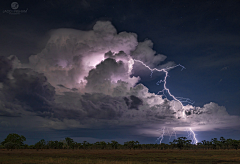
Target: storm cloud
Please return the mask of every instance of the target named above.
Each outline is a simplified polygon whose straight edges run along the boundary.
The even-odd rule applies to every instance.
[[[98,21],[90,31],[84,31],[72,29],[60,29],[52,30],[50,38],[47,43],[45,48],[38,54],[30,56],[28,64],[21,64],[17,58],[12,56],[10,59],[5,57],[0,57],[0,117],[26,117],[25,122],[29,122],[36,118],[32,126],[57,129],[64,129],[69,127],[76,128],[110,127],[129,126],[133,126],[138,128],[140,134],[147,129],[149,135],[157,135],[148,131],[155,131],[159,126],[172,128],[174,127],[179,130],[186,127],[191,127],[195,130],[200,130],[213,129],[220,126],[236,126],[239,119],[228,114],[225,108],[214,103],[207,104],[202,107],[196,107],[191,105],[187,105],[182,107],[180,103],[174,100],[169,100],[160,95],[150,93],[147,87],[138,83],[141,77],[136,77],[132,75],[133,71],[134,60],[141,60],[151,68],[163,68],[174,65],[174,62],[162,63],[166,58],[166,55],[158,54],[153,50],[153,43],[149,40],[138,42],[136,33],[122,32],[118,33],[114,26],[108,21]],[[6,119],[0,123],[3,126],[9,126],[11,121]]]

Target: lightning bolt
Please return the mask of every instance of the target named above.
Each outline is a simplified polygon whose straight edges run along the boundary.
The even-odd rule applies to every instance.
[[[165,128],[166,127],[162,128],[162,132],[161,135],[156,139],[159,140],[160,145],[164,137],[165,132]]]
[[[158,84],[163,83],[163,90],[159,91],[157,94],[161,93],[167,98],[166,94],[164,93],[168,93],[168,94],[171,98],[177,102],[179,102],[181,106],[182,112],[182,116],[185,120],[186,118],[186,116],[185,111],[183,107],[184,106],[183,103],[194,104],[194,101],[193,101],[188,98],[179,97],[175,97],[175,96],[171,94],[170,90],[168,89],[166,85],[167,81],[168,74],[168,70],[178,67],[180,67],[182,68],[181,71],[186,68],[180,64],[174,66],[161,69],[154,68],[152,69],[144,63],[143,62],[139,60],[133,59],[135,62],[139,62],[140,63],[151,71],[150,77],[152,77],[153,72],[155,71],[159,72],[163,72],[165,73],[164,80],[160,80],[155,84],[160,85]],[[192,143],[196,143],[195,144],[198,142],[196,138],[196,136],[194,132],[190,127],[189,130],[191,135],[189,135],[192,139]],[[162,129],[162,133],[158,139],[160,139],[160,143],[162,142],[164,134],[165,134],[165,127]],[[176,138],[176,134],[175,132],[175,136]]]
[[[169,128],[162,127],[164,128],[161,129],[157,131],[161,131],[161,133],[159,137],[157,138],[156,143],[158,140],[160,145],[163,139],[165,134],[169,136],[169,142],[172,136],[175,136],[175,139],[177,139],[176,132],[174,129],[173,127],[173,129],[170,133]]]
[[[169,138],[169,142],[171,138],[174,134],[176,140],[177,138],[176,132],[173,127],[173,131],[170,133],[168,129]]]
[[[189,128],[189,132],[190,132],[188,136],[192,141],[192,144],[197,144],[198,142],[198,141],[194,132],[191,128]]]

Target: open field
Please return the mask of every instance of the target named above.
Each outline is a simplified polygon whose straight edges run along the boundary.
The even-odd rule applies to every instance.
[[[8,151],[5,149],[0,149],[0,163],[10,163],[14,164],[19,163],[23,163],[27,164],[34,163],[57,163],[64,164],[69,163],[104,164],[118,164],[122,163],[127,164],[138,164],[147,163],[151,164],[168,163],[214,163],[240,163],[240,150],[183,150],[120,150],[57,150],[51,149],[39,150],[23,149]]]

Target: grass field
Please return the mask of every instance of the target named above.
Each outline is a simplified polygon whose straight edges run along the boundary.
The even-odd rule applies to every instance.
[[[183,150],[50,150],[52,149],[40,150],[39,151],[30,149],[16,150],[8,151],[4,149],[0,149],[0,163],[10,163],[14,164],[23,163],[27,164],[40,163],[58,163],[62,164],[73,163],[96,164],[122,164],[120,163],[129,164],[146,164],[175,163],[200,163],[204,164],[209,163],[209,164],[220,163],[240,163],[240,150]]]

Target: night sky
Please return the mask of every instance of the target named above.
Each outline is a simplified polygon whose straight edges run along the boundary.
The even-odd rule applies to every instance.
[[[116,140],[120,143],[131,140],[137,140],[141,143],[155,143],[158,137],[164,132],[163,142],[168,143],[170,135],[176,134],[177,137],[191,135],[190,128],[194,131],[199,142],[222,136],[226,138],[240,139],[240,78],[239,74],[240,66],[240,0],[203,0],[199,1],[185,0],[161,0],[157,1],[125,0],[80,0],[72,1],[58,0],[29,1],[17,0],[18,6],[11,6],[13,1],[0,1],[0,30],[0,142],[10,133],[17,133],[23,135],[28,139],[26,143],[33,144],[41,139],[50,140],[61,140],[68,136],[79,142],[86,141],[91,142]],[[158,92],[163,90],[163,83],[155,84],[160,80],[164,80],[165,73],[154,71],[153,73],[136,60],[140,60],[151,68],[164,69],[180,64],[186,68],[179,67],[168,69],[167,86],[173,96],[191,99],[195,104],[185,103],[181,104],[166,93],[166,96]]]

